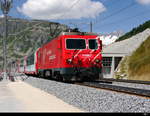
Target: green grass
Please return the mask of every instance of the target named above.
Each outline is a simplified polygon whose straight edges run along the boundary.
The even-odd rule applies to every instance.
[[[150,37],[148,37],[148,39],[142,43],[140,47],[129,57],[128,64],[129,68],[128,66],[129,77],[136,77],[146,75],[150,75]],[[150,81],[150,78],[149,79]]]

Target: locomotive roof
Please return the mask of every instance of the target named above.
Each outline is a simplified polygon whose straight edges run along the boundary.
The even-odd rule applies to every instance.
[[[98,37],[98,34],[90,32],[61,32],[59,36],[64,35],[97,35]]]

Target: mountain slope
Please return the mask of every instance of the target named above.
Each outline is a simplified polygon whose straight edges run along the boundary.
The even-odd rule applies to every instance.
[[[65,25],[60,24],[52,22],[36,20],[32,20],[16,19],[9,17],[8,20],[9,20],[8,25],[8,33],[9,35],[6,41],[7,43],[7,62],[21,58],[26,55],[28,55],[32,53],[38,48],[45,43],[49,41],[54,37],[55,37],[62,31],[67,29],[69,28]],[[3,32],[4,28],[3,24],[3,20],[4,19],[0,18],[0,65],[2,68],[3,58],[3,46],[2,42],[3,38]]]
[[[118,69],[115,73],[115,77],[118,78],[125,78],[131,80],[135,80],[150,81],[150,69],[149,71],[150,67],[150,35],[133,53],[129,56],[124,57],[122,61],[120,63]]]
[[[146,41],[144,41],[138,49],[129,57],[128,62],[128,69],[130,79],[132,76],[132,79],[136,79],[149,80],[150,82],[150,36],[149,36]]]
[[[142,32],[148,28],[150,28],[150,20],[148,21],[147,21],[143,24],[142,24],[139,26],[135,28],[134,28],[129,32],[122,36],[118,39],[117,38],[116,43],[117,41],[121,41],[129,38],[141,32]]]

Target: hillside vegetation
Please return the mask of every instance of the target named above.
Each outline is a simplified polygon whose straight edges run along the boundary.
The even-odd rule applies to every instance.
[[[26,55],[30,55],[32,53],[38,48],[42,45],[49,41],[53,38],[57,36],[61,32],[69,28],[65,25],[53,22],[44,21],[36,20],[31,20],[17,19],[9,17],[8,20],[8,37],[6,41],[7,45],[7,61],[8,63],[19,58],[21,58]],[[2,67],[3,63],[3,33],[4,31],[3,18],[0,18],[0,68]]]
[[[134,28],[129,32],[122,36],[118,39],[117,38],[116,43],[117,41],[121,41],[129,38],[141,32],[142,32],[148,28],[150,28],[150,20],[148,21],[147,21],[143,24],[142,24],[139,26],[135,28]]]
[[[132,80],[137,80],[150,81],[150,36],[146,39],[147,40],[143,42],[138,49],[135,49],[137,50],[133,52],[131,56],[127,56],[120,62],[119,66],[119,70],[115,73],[115,77],[118,78],[122,78]]]
[[[132,76],[132,79],[145,80],[149,80],[150,82],[150,37],[148,37],[148,39],[142,43],[140,47],[129,57],[128,64],[128,71],[130,79]]]

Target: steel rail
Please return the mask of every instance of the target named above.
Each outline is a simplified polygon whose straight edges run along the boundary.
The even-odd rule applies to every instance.
[[[143,84],[150,85],[150,81],[146,81],[138,80],[134,80],[120,79],[114,79],[112,78],[108,79],[104,79],[104,78],[99,81],[104,81],[108,82],[106,81],[110,82],[108,81],[112,82],[110,81],[114,82],[118,82],[131,83]]]
[[[145,97],[149,99],[150,99],[150,90],[142,89],[127,87],[120,86],[118,85],[114,85],[106,83],[102,83],[92,82],[85,82],[81,83],[74,83],[78,85],[91,87],[99,89],[111,90],[112,91],[124,93],[132,95],[140,96],[141,97]]]

